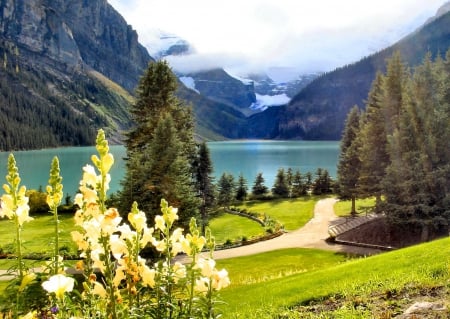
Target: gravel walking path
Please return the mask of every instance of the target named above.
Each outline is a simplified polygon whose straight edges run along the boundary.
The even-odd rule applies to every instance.
[[[371,255],[381,252],[380,250],[346,245],[333,244],[326,242],[328,236],[328,228],[331,222],[340,218],[334,214],[334,205],[337,200],[333,198],[329,198],[317,201],[314,211],[314,217],[300,229],[286,233],[278,237],[273,239],[235,248],[215,251],[213,255],[215,259],[223,259],[250,255],[275,250],[287,248],[313,248],[360,255]]]

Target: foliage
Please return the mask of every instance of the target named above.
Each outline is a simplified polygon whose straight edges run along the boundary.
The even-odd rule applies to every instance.
[[[333,191],[333,181],[329,173],[326,169],[318,168],[315,173],[316,177],[312,183],[312,194],[316,195],[331,194]]]
[[[84,280],[79,287],[80,292],[75,290],[75,280],[62,269],[63,261],[58,258],[59,250],[42,273],[37,273],[26,268],[22,260],[21,247],[23,243],[20,235],[24,221],[30,220],[24,186],[20,186],[20,179],[13,155],[9,159],[7,182],[4,186],[5,193],[2,197],[1,217],[6,216],[14,220],[17,231],[17,267],[10,270],[10,275],[15,276],[7,292],[17,298],[10,304],[15,319],[28,311],[25,318],[36,318],[49,315],[53,318],[95,317],[126,318],[146,317],[151,318],[218,318],[216,292],[229,285],[228,273],[223,269],[217,271],[212,254],[216,243],[208,229],[205,237],[201,236],[194,219],[190,221],[189,230],[185,235],[182,228],[173,229],[174,223],[179,217],[177,211],[163,199],[161,203],[161,215],[156,215],[154,228],[148,228],[146,214],[138,209],[135,202],[128,216],[128,224],[123,223],[116,208],[107,208],[106,202],[110,179],[109,172],[114,160],[102,130],[97,137],[97,155],[91,156],[94,166],[86,165],[83,169],[83,176],[75,202],[79,208],[75,215],[75,224],[79,228],[71,233],[83,258],[76,266],[82,272]],[[57,209],[63,196],[58,162],[55,158],[52,164],[49,183],[47,201],[54,214],[55,227],[54,234],[56,244],[59,236]],[[140,255],[140,250],[149,244],[161,255],[150,265]],[[172,259],[180,252],[185,252],[190,260],[184,265]],[[35,304],[31,296],[42,296],[43,292],[48,295],[48,303]],[[204,246],[210,251],[209,257],[199,257]]]
[[[361,164],[359,154],[359,148],[358,139],[360,128],[360,118],[358,106],[354,106],[351,110],[347,118],[346,124],[341,142],[341,150],[337,167],[338,181],[338,185],[337,187],[339,196],[343,199],[348,199],[349,197],[352,201],[351,214],[356,214],[355,202],[358,191],[358,180],[360,173],[360,168]]]
[[[210,212],[214,206],[215,202],[215,186],[213,182],[214,178],[212,177],[213,169],[212,161],[211,160],[209,150],[205,142],[199,144],[197,158],[194,162],[195,174],[195,181],[197,193],[200,200],[200,214],[202,222],[202,227],[203,233],[208,221]]]
[[[236,197],[235,192],[235,186],[234,179],[233,175],[224,172],[221,176],[217,183],[217,204],[220,206],[229,207],[232,203],[235,197]]]
[[[384,211],[391,223],[399,223],[412,226],[410,228],[421,227],[423,240],[427,240],[429,233],[449,225],[450,219],[449,201],[450,179],[450,146],[449,142],[450,130],[448,123],[450,116],[448,85],[450,81],[450,50],[445,59],[439,58],[433,62],[430,55],[426,56],[422,64],[415,68],[413,74],[409,73],[399,53],[394,54],[388,62],[386,74],[378,76],[373,85],[368,101],[367,110],[363,117],[360,137],[354,140],[349,147],[360,154],[361,167],[356,184],[356,192],[361,196],[375,196],[377,200],[377,211]],[[340,178],[355,180],[352,170],[341,174]],[[351,157],[344,159],[345,165],[356,167]],[[341,153],[342,159],[345,153]],[[381,201],[382,196],[385,200]]]
[[[246,180],[241,173],[239,176],[236,188],[236,200],[241,201],[242,201],[246,200],[248,193],[247,181]]]
[[[283,168],[278,169],[278,170],[274,184],[272,188],[272,194],[276,196],[276,197],[280,197],[284,198],[289,197],[290,193],[289,189],[289,185],[285,171]]]
[[[130,109],[135,125],[127,134],[126,144],[127,154],[126,171],[125,178],[122,182],[123,188],[119,195],[120,211],[128,211],[134,201],[139,201],[141,206],[146,211],[148,219],[153,217],[158,210],[159,203],[163,197],[180,208],[180,223],[187,225],[191,216],[196,216],[198,209],[193,177],[195,173],[194,163],[197,155],[194,140],[194,127],[191,109],[183,104],[175,95],[177,80],[166,61],[150,63],[141,79],[137,91],[136,103]]]
[[[264,183],[265,181],[263,175],[263,173],[259,172],[261,173],[258,173],[255,179],[252,189],[252,195],[254,198],[258,198],[263,197],[269,192],[268,188],[266,187]]]

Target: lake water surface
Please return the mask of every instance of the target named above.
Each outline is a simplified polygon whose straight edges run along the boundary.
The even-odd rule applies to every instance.
[[[238,141],[208,142],[216,180],[225,172],[233,174],[236,180],[241,172],[247,180],[249,188],[253,185],[254,179],[259,172],[263,173],[266,186],[271,188],[278,169],[282,167],[286,169],[290,167],[295,170],[299,169],[302,173],[313,172],[319,167],[327,169],[332,177],[336,177],[336,167],[339,151],[339,142],[333,141],[284,141],[240,140]],[[96,154],[95,147],[70,147],[51,149],[14,152],[22,182],[29,189],[36,189],[42,186],[44,190],[48,183],[50,166],[53,157],[58,156],[60,162],[61,174],[63,178],[64,192],[72,196],[76,193],[79,181],[82,175],[82,167],[90,162],[91,155]],[[112,179],[111,186],[111,192],[120,189],[120,181],[124,175],[124,166],[125,148],[121,146],[111,146],[110,150],[116,160],[111,172]],[[7,171],[7,160],[9,153],[0,152],[0,186],[6,182],[4,178]]]

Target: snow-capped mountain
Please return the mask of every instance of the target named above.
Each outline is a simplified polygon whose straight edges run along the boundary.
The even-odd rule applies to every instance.
[[[303,75],[292,68],[273,67],[263,72],[247,74],[242,74],[237,70],[231,70],[215,67],[208,70],[203,69],[198,71],[184,72],[174,69],[181,82],[188,88],[197,93],[216,101],[230,105],[247,115],[263,111],[269,107],[283,105],[289,103],[290,99],[315,78],[319,74],[311,74]],[[158,59],[167,58],[170,62],[172,58],[188,58],[195,53],[195,49],[185,40],[177,36],[156,29],[151,43],[146,45],[152,57]]]

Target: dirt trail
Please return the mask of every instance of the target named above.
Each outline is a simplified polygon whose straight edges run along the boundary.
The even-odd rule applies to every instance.
[[[276,238],[269,240],[260,242],[253,244],[214,252],[214,259],[222,259],[250,255],[275,250],[286,248],[314,248],[354,254],[369,255],[380,252],[379,250],[352,246],[331,244],[324,241],[329,237],[328,232],[328,227],[331,222],[339,218],[335,215],[333,207],[337,200],[333,198],[327,198],[317,202],[314,211],[314,217],[300,229],[284,234]]]

